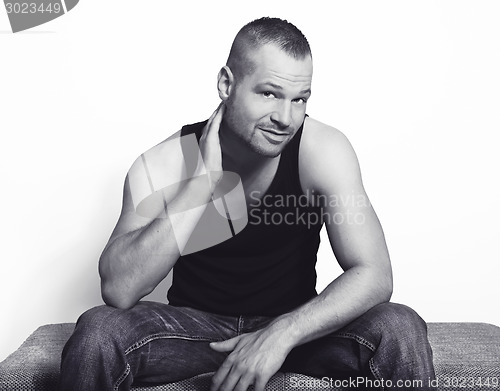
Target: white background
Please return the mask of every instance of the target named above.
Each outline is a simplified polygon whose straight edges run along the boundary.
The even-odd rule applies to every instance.
[[[498,180],[500,116],[500,3],[493,1],[256,1],[248,2],[84,0],[63,17],[23,33],[11,34],[6,13],[0,7],[0,205],[1,209],[0,360],[16,349],[27,336],[43,323],[74,322],[85,309],[101,303],[96,263],[119,214],[123,179],[135,157],[186,124],[206,119],[217,106],[216,75],[226,59],[234,35],[244,23],[264,15],[286,18],[301,28],[311,43],[315,66],[312,97],[308,106],[308,115],[342,130],[355,146],[361,165],[366,189],[384,227],[393,263],[395,283],[393,301],[409,304],[428,321],[470,321],[500,324],[498,279],[499,265],[500,184]],[[340,272],[325,240],[319,256],[319,289]],[[153,297],[164,299],[165,285]]]

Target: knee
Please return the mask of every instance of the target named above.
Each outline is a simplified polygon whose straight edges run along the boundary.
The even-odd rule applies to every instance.
[[[378,311],[380,320],[384,328],[388,328],[393,331],[397,331],[401,332],[413,330],[427,333],[427,326],[425,321],[411,308],[405,305],[394,303],[382,303],[374,309]]]
[[[102,305],[88,310],[81,315],[77,321],[75,329],[75,332],[79,332],[85,334],[90,333],[111,331],[117,327],[117,315],[122,311],[106,305]]]
[[[103,346],[116,341],[120,336],[119,328],[122,327],[118,314],[122,311],[112,307],[102,305],[88,310],[81,315],[77,321],[74,332],[66,344],[65,350],[76,352],[80,354],[84,354],[88,351],[101,349]]]
[[[391,344],[399,345],[418,346],[427,342],[427,324],[414,310],[407,306],[401,304],[391,303],[384,303],[375,307],[374,310],[377,314],[377,325],[381,333],[382,340],[386,342],[390,341]]]

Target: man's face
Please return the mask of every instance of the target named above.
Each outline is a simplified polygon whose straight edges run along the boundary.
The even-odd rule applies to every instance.
[[[298,60],[290,56],[274,45],[269,44],[250,52],[248,56],[254,66],[254,70],[251,74],[244,76],[242,80],[236,80],[236,84],[226,102],[226,110],[224,116],[224,124],[227,129],[234,134],[255,152],[263,156],[272,157],[278,156],[300,127],[304,121],[306,109],[306,103],[311,93],[312,71],[312,60],[310,56]]]

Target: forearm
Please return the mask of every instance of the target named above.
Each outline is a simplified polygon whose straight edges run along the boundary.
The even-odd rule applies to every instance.
[[[127,308],[132,306],[144,296],[152,291],[168,274],[176,262],[205,209],[205,205],[210,201],[213,189],[208,187],[201,178],[188,182],[173,200],[168,205],[166,217],[153,219],[145,226],[117,237],[107,246],[100,259],[99,268],[103,298],[107,304],[122,308]],[[201,207],[193,208],[193,204]]]
[[[169,219],[155,219],[151,224],[139,230],[124,235],[116,239],[102,254],[99,263],[99,269],[101,280],[101,290],[104,301],[109,305],[120,308],[129,308],[136,304],[140,299],[152,291],[157,284],[169,273],[179,256],[175,239],[172,234],[172,227]],[[147,237],[147,241],[141,239]]]
[[[392,293],[392,276],[390,270],[382,271],[367,267],[356,266],[349,269],[331,283],[316,297],[297,309],[277,318],[269,327],[278,333],[284,333],[285,337],[281,340],[290,347],[290,351],[294,347],[319,338],[336,331],[363,314],[377,304],[388,301]]]

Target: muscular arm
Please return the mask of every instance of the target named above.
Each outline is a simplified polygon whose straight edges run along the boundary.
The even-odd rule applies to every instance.
[[[178,240],[179,232],[173,232],[172,223],[177,216],[170,216],[166,218],[157,218],[150,220],[137,215],[132,205],[128,177],[125,181],[122,213],[116,229],[101,256],[99,264],[99,271],[101,278],[101,287],[103,299],[107,304],[120,308],[129,308],[136,304],[138,300],[152,291],[166,276],[174,265],[180,255]],[[211,194],[207,186],[201,186],[193,181],[189,181],[169,206],[181,209],[188,197],[198,196],[200,205],[206,204],[210,200]],[[198,222],[203,212],[201,208],[190,214],[182,220],[183,237],[188,238]],[[128,229],[123,234],[124,226]]]
[[[364,190],[357,158],[349,142],[341,132],[311,120],[311,134],[305,136],[300,158],[301,166],[300,172],[304,187],[325,196],[329,202],[325,209],[327,214],[325,222],[330,242],[338,262],[344,271],[340,276],[329,284],[321,294],[297,310],[278,319],[275,323],[282,323],[289,332],[290,344],[294,346],[316,339],[341,328],[376,305],[389,300],[392,293],[392,271],[388,252],[382,228]]]
[[[319,295],[294,311],[280,316],[264,329],[219,343],[212,344],[213,349],[232,352],[214,377],[212,390],[225,389],[243,390],[249,384],[255,383],[255,391],[262,391],[270,377],[279,369],[290,351],[295,347],[338,330],[377,304],[388,301],[392,293],[392,274],[389,256],[381,226],[363,188],[358,162],[351,145],[342,133],[308,118],[302,138],[299,158],[301,183],[304,189],[326,196],[327,202],[325,222],[332,248],[344,272],[327,286]]]
[[[203,207],[192,209],[191,205],[206,205],[209,201],[222,172],[221,156],[218,132],[224,109],[222,104],[214,113],[207,123],[200,140],[200,149],[206,170],[213,174],[209,181],[200,176],[189,179],[173,199],[169,201],[166,211],[160,211],[164,217],[149,218],[138,215],[133,205],[130,178],[126,178],[124,188],[122,212],[113,233],[100,258],[99,271],[101,278],[101,290],[104,301],[109,305],[121,308],[131,308],[143,297],[152,291],[168,274],[179,257],[182,249],[191,235],[204,211]],[[167,212],[190,210],[190,213],[176,214]],[[173,226],[177,227],[174,235]]]

